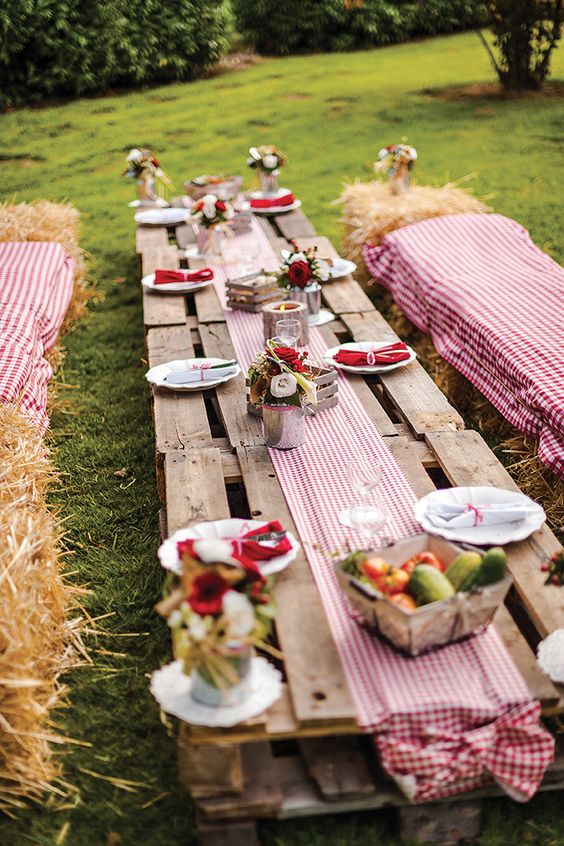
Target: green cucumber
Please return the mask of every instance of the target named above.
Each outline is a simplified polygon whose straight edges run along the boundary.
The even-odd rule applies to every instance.
[[[412,595],[418,605],[422,605],[437,601],[440,601],[454,596],[455,591],[449,580],[437,568],[424,564],[415,566],[406,590]]]
[[[480,566],[482,562],[482,556],[479,552],[467,551],[459,555],[451,564],[446,571],[445,575],[456,591],[463,589],[462,586],[465,582]]]
[[[476,586],[485,586],[500,581],[505,576],[507,559],[505,551],[500,547],[493,547],[486,552],[483,559],[477,574]]]

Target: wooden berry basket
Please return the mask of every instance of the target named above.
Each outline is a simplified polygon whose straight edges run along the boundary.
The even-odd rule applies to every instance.
[[[338,375],[335,369],[313,364],[313,368],[315,375],[313,380],[317,387],[317,405],[314,406],[308,402],[303,403],[308,413],[314,415],[322,411],[337,405],[339,401],[338,392]],[[250,392],[250,385],[248,379],[246,381],[247,405],[247,410],[249,414],[253,414],[257,416],[262,416],[262,409],[261,405],[252,403],[249,398]]]
[[[229,308],[259,313],[266,304],[279,300],[282,292],[273,274],[268,274],[263,270],[240,277],[227,280],[226,286],[227,304]]]

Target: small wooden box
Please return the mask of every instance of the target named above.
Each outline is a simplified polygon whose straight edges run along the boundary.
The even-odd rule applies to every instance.
[[[262,310],[263,305],[279,299],[283,296],[275,275],[261,271],[233,279],[228,280],[226,284],[227,303],[228,307],[257,313]]]
[[[312,363],[312,370],[315,372],[314,381],[317,387],[317,405],[313,406],[307,402],[303,403],[309,414],[314,415],[324,410],[332,407],[338,404],[338,375],[336,369],[330,368]],[[249,382],[247,378],[246,382],[247,402],[247,412],[262,417],[262,409],[260,404],[254,404],[249,401],[250,387]]]

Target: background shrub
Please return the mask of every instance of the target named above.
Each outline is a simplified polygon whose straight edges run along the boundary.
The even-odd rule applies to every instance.
[[[198,68],[215,62],[227,48],[225,34],[229,15],[224,0],[83,0],[0,0],[0,106],[14,105],[40,100],[48,96],[71,95],[103,90],[108,87],[191,78]]]
[[[363,0],[347,8],[342,0],[232,0],[236,26],[246,40],[260,52],[274,54],[285,54],[300,51],[341,50],[370,45],[380,45],[399,42],[416,35],[431,35],[474,27],[483,23],[483,6],[472,0]]]

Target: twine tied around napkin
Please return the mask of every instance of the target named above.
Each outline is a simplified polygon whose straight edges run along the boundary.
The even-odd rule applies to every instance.
[[[361,367],[392,364],[409,359],[410,354],[404,341],[396,343],[366,351],[346,349],[339,349],[337,353],[333,356],[335,362],[348,366],[357,367]]]
[[[513,502],[476,504],[470,503],[445,503],[429,504],[426,516],[434,526],[448,528],[463,528],[507,523],[525,519],[528,515],[538,512],[539,506],[533,503],[527,504],[519,500]]]
[[[204,268],[194,271],[156,269],[154,285],[177,283],[199,283],[205,281],[211,281],[214,277],[214,271],[210,268]]]

